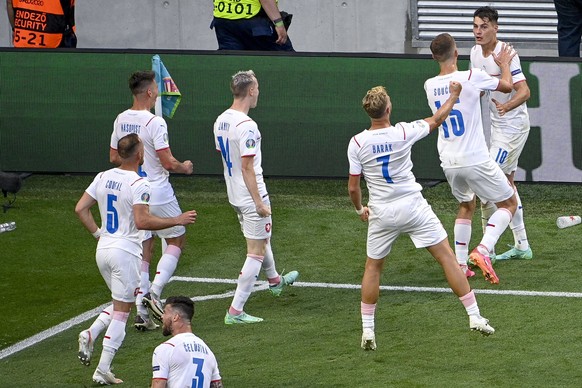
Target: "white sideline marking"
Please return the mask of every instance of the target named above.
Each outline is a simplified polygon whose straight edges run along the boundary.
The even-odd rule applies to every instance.
[[[71,319],[17,343],[0,351],[0,360],[36,344],[73,327],[96,316],[111,303],[106,303]],[[582,293],[572,292],[551,292],[508,290],[474,289],[475,294],[509,295],[522,296],[562,297],[569,298],[582,298]],[[386,291],[417,292],[452,293],[451,288],[423,287],[399,286],[380,286],[380,290]],[[336,289],[361,289],[361,285],[357,284],[325,283],[315,282],[294,282],[293,287],[331,288]],[[223,284],[236,284],[236,279],[203,278],[193,277],[175,277],[170,278],[170,281]],[[228,298],[234,296],[234,291],[229,291],[224,293],[219,294],[199,296],[191,298],[194,301],[201,301]],[[257,281],[253,291],[266,290],[269,284],[265,281]]]
[[[576,292],[550,292],[532,291],[510,290],[478,289],[472,289],[477,294],[509,295],[522,296],[536,296],[555,297],[578,298],[582,298],[582,293]],[[380,290],[387,291],[418,292],[448,293],[452,293],[451,288],[422,287],[401,286],[380,286]],[[330,288],[339,289],[361,289],[361,285],[357,284],[326,283],[314,282],[294,282],[292,286],[297,287]],[[172,277],[172,280],[185,282],[208,283],[215,283],[236,284],[236,279],[230,279],[203,278],[193,277]],[[267,281],[255,282],[255,285],[262,285],[262,288],[267,288]]]

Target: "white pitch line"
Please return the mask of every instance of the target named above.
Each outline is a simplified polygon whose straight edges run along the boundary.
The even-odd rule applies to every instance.
[[[511,290],[475,289],[474,292],[480,294],[506,295],[523,296],[563,297],[570,298],[582,298],[582,293],[574,292],[553,292],[533,291]],[[401,286],[380,286],[380,290],[387,291],[416,292],[448,293],[452,293],[451,288],[422,287]],[[296,287],[329,288],[338,289],[361,289],[361,285],[357,284],[328,283],[314,282],[296,282],[292,285]],[[172,277],[172,280],[185,282],[206,283],[211,283],[236,284],[236,279],[230,279],[203,278],[193,277]],[[254,283],[266,288],[267,282],[262,281]]]
[[[106,303],[69,320],[28,338],[0,351],[0,360],[36,344],[46,339],[56,335],[96,316],[111,303]],[[556,297],[575,298],[582,298],[582,293],[572,292],[553,292],[508,290],[474,289],[475,293],[481,294],[527,296]],[[422,287],[400,286],[379,286],[382,291],[452,293],[451,288]],[[328,288],[333,289],[361,289],[361,285],[357,284],[328,283],[312,282],[295,282],[292,286],[297,287]],[[192,277],[172,277],[170,281],[192,282],[197,283],[230,284],[237,284],[237,279],[204,278]],[[200,301],[229,298],[234,295],[234,291],[230,291],[220,294],[199,296],[191,298],[194,301]],[[264,290],[268,288],[268,283],[264,281],[256,281],[254,291]]]

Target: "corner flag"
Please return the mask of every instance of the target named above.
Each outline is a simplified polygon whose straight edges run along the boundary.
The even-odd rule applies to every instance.
[[[181,94],[168,71],[158,55],[154,55],[152,58],[152,69],[155,73],[155,78],[158,88],[159,95],[156,101],[155,114],[159,116],[165,116],[169,118],[172,118],[181,100]]]

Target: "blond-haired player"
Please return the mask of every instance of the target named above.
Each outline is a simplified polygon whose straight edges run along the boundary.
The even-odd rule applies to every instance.
[[[421,193],[422,187],[416,181],[412,172],[411,149],[414,143],[427,136],[446,119],[461,91],[461,83],[451,82],[449,86],[450,96],[431,117],[410,123],[400,122],[393,126],[390,121],[393,106],[384,87],[379,86],[369,90],[363,100],[363,106],[371,121],[371,127],[352,137],[348,146],[349,174],[348,188],[351,201],[362,221],[368,222],[367,257],[362,283],[361,315],[363,331],[361,345],[364,350],[376,350],[374,317],[379,294],[380,278],[385,259],[390,253],[393,243],[400,234],[408,234],[417,248],[426,248],[443,268],[447,281],[466,309],[469,318],[471,330],[477,330],[487,335],[495,332],[486,319],[481,317],[475,296],[457,262],[447,239],[447,234],[439,220]],[[360,183],[363,174],[369,193],[368,205],[363,207]]]
[[[271,207],[268,193],[263,177],[261,145],[262,137],[257,125],[248,115],[249,111],[257,106],[259,95],[259,84],[253,70],[236,72],[232,77],[230,86],[233,97],[233,104],[217,118],[213,128],[216,150],[221,153],[228,198],[230,203],[237,214],[246,243],[247,249],[246,258],[238,278],[236,291],[224,320],[225,324],[254,323],[260,322],[264,319],[247,314],[244,310],[244,306],[252,291],[253,285],[262,267],[267,277],[271,293],[275,296],[279,296],[284,286],[292,284],[300,274],[296,271],[292,271],[282,276],[277,272],[270,242],[272,231]]]

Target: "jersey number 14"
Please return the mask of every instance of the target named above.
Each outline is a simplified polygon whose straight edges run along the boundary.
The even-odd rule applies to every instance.
[[[229,141],[227,137],[226,142],[226,144],[225,144],[222,136],[218,136],[218,140],[222,156],[225,162],[226,168],[227,166],[229,176],[232,176],[232,163],[230,159],[229,146]]]

